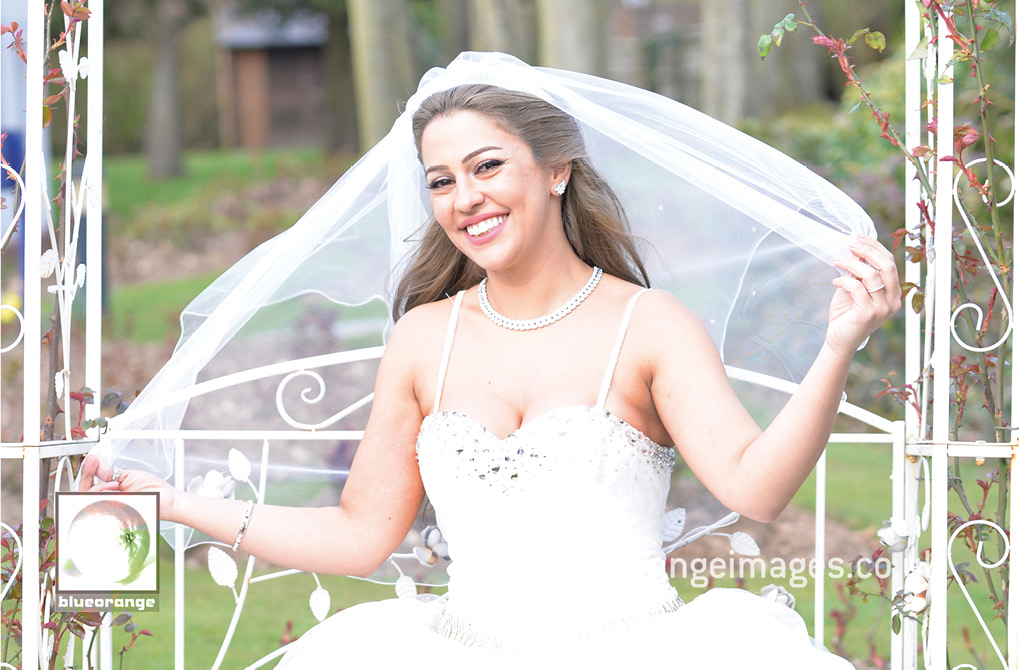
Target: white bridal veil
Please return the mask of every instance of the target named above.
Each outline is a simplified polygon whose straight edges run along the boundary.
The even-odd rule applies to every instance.
[[[104,437],[105,456],[123,467],[147,469],[169,478],[183,440],[173,432],[182,427],[209,430],[233,428],[253,431],[244,453],[257,454],[257,430],[269,437],[281,426],[272,399],[280,377],[267,381],[268,405],[252,390],[193,393],[201,382],[288,360],[380,344],[388,327],[389,292],[430,216],[422,168],[417,159],[411,129],[411,115],[429,94],[467,83],[484,83],[534,94],[571,114],[580,126],[591,161],[619,196],[655,287],[671,291],[700,317],[727,365],[793,381],[800,380],[823,341],[835,270],[831,265],[855,234],[874,235],[873,223],[859,206],[834,186],[775,149],[675,101],[627,85],[587,75],[530,66],[510,56],[494,53],[463,53],[447,67],[430,70],[387,136],[366,154],[290,229],[252,251],[193,301],[182,314],[182,335],[172,357]],[[356,439],[339,439],[327,454],[315,453],[300,441],[286,441],[269,457],[271,467],[284,482],[266,501],[334,504]],[[369,362],[347,365],[327,379],[332,393],[319,406],[341,407],[371,392],[374,368]],[[204,441],[188,438],[185,481],[225,463],[229,443]],[[364,426],[365,408],[339,421],[340,428]],[[313,424],[312,408],[302,407],[307,424]],[[190,545],[207,539],[195,535],[188,538]]]

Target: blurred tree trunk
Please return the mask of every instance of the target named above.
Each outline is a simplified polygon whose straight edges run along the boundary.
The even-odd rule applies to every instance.
[[[159,179],[177,175],[182,172],[182,157],[178,79],[178,37],[187,9],[182,0],[162,0],[156,4],[157,19],[158,53],[154,74],[147,117],[145,151],[149,178]]]
[[[416,88],[417,65],[415,61],[411,31],[412,19],[406,0],[348,0],[350,33],[360,146],[364,148],[372,146],[385,135],[398,115],[399,103],[406,100]]]
[[[439,16],[438,36],[441,54],[445,61],[450,61],[460,53],[472,47],[470,43],[470,15],[469,0],[437,0],[436,4]]]
[[[729,124],[736,124],[749,115],[766,115],[818,101],[823,97],[824,87],[822,75],[823,59],[811,51],[818,49],[802,31],[787,36],[780,47],[773,47],[766,61],[762,62],[757,54],[756,45],[760,36],[768,32],[792,9],[785,0],[701,0],[702,45],[703,63],[700,107],[705,112]],[[818,19],[819,9],[812,11]]]
[[[538,61],[541,65],[583,72],[602,76],[606,72],[607,32],[606,18],[608,14],[606,0],[537,0],[538,32]]]
[[[350,30],[347,10],[345,5],[340,5],[329,12],[328,40],[324,49],[324,61],[326,123],[325,134],[326,150],[331,153],[342,151],[358,153],[358,140],[357,110],[351,49]]]
[[[470,0],[470,49],[478,51],[500,51],[514,55],[529,63],[535,63],[538,56],[536,14],[535,0]]]

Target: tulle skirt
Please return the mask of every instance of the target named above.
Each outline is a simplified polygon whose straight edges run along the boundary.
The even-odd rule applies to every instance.
[[[542,642],[530,644],[524,639],[499,648],[466,645],[439,633],[445,600],[390,599],[358,605],[339,612],[304,634],[277,665],[277,670],[337,667],[360,668],[441,668],[445,670],[504,668],[535,670],[557,666],[583,668],[619,668],[647,662],[666,667],[685,668],[791,670],[852,670],[851,663],[814,645],[800,616],[790,609],[740,589],[713,589],[673,611],[652,616],[622,628],[616,627],[582,636],[542,636]]]

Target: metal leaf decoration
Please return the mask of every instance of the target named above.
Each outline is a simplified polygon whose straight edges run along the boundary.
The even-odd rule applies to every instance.
[[[313,614],[320,623],[328,616],[331,605],[331,598],[329,592],[322,587],[318,587],[312,593],[309,599],[309,605]]]
[[[397,595],[400,599],[409,599],[417,597],[417,588],[412,578],[406,575],[401,575],[398,579],[395,586]]]
[[[746,556],[756,556],[760,555],[760,550],[753,538],[743,531],[736,531],[730,535],[730,547],[737,553]]]
[[[235,448],[231,448],[228,454],[228,464],[230,473],[233,478],[238,481],[248,481],[251,471],[251,464],[247,457],[241,452]]]
[[[223,551],[215,547],[210,547],[208,554],[208,565],[210,573],[216,583],[224,587],[233,588],[236,582],[238,575],[238,568],[234,560],[227,554]]]
[[[670,543],[680,538],[685,527],[686,517],[686,513],[685,508],[677,508],[667,511],[662,522],[661,535],[663,543]]]

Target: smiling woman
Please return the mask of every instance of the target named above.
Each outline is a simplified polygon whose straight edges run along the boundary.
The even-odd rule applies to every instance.
[[[675,663],[692,667],[847,668],[847,662],[814,647],[800,618],[786,607],[746,592],[715,590],[684,604],[666,578],[662,530],[676,452],[722,504],[753,519],[770,520],[788,503],[822,451],[832,428],[850,361],[859,344],[898,307],[898,284],[891,255],[873,240],[869,219],[847,197],[786,157],[672,101],[609,81],[535,68],[499,54],[465,54],[447,69],[430,72],[392,131],[290,233],[257,251],[199,300],[190,312],[208,315],[185,338],[162,376],[124,415],[128,427],[180,421],[158,393],[178,395],[254,310],[313,290],[330,296],[340,281],[348,301],[377,288],[361,257],[369,255],[399,282],[391,306],[395,322],[377,373],[372,409],[337,507],[295,508],[202,498],[174,489],[146,469],[168,474],[152,445],[114,445],[104,458],[88,457],[82,481],[98,490],[160,491],[163,516],[277,564],[368,577],[375,572],[409,534],[427,493],[438,527],[421,531],[422,551],[451,558],[448,596],[407,597],[348,608],[301,637],[279,667],[327,667],[339,657],[357,667],[394,667],[436,657],[447,667],[547,667],[551,661],[598,668],[636,662]],[[802,379],[800,388],[763,432],[753,421],[727,380],[724,362]],[[611,537],[612,586],[603,590],[606,566],[577,552]],[[111,456],[127,471],[112,479]],[[628,221],[647,242],[631,236]]]
[[[626,228],[625,215],[616,197],[588,160],[588,153],[574,116],[523,93],[482,85],[468,85],[449,90],[427,99],[413,119],[413,131],[419,159],[424,166],[433,216],[440,226],[430,226],[417,256],[395,292],[394,319],[418,304],[425,304],[479,282],[486,275],[469,252],[470,246],[486,246],[500,234],[509,211],[499,211],[502,190],[537,190],[530,203],[532,219],[548,224],[544,229],[545,237],[534,241],[527,254],[531,267],[541,266],[549,257],[576,257],[615,276],[648,287],[648,275]],[[528,225],[523,201],[512,225],[521,228]],[[575,253],[564,256],[563,242]],[[473,211],[480,203],[487,206],[486,211]],[[426,151],[433,146],[434,160]],[[487,191],[494,188],[493,197],[487,197]],[[458,168],[459,178],[450,172]],[[501,246],[512,246],[507,239]]]

